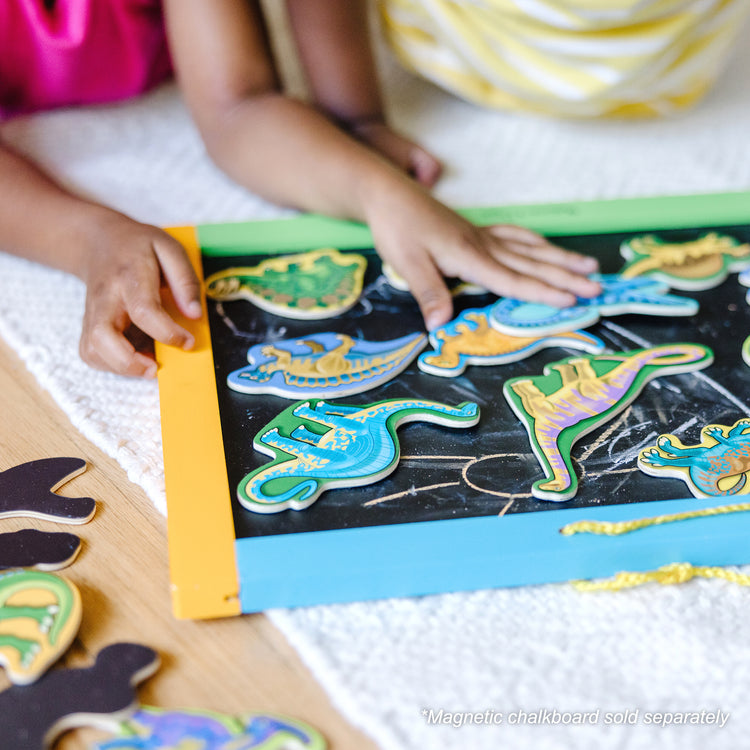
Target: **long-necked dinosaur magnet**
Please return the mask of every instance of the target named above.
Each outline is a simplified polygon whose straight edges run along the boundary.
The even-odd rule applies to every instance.
[[[664,375],[687,372],[707,367],[713,360],[713,353],[707,347],[697,344],[671,344],[619,353],[572,357],[546,366],[542,375],[509,379],[504,385],[504,395],[528,432],[532,448],[545,472],[545,478],[534,483],[531,492],[537,498],[555,501],[566,501],[575,495],[579,483],[571,462],[571,447],[578,439],[623,410],[632,402],[650,380]]]
[[[396,429],[401,424],[413,421],[424,421],[456,428],[475,426],[479,419],[479,406],[468,401],[455,407],[432,401],[405,398],[388,400],[360,406],[353,406],[316,400],[293,404],[282,412],[257,434],[254,443],[256,449],[273,457],[273,461],[248,474],[239,485],[237,493],[240,503],[250,511],[272,513],[288,509],[301,510],[312,504],[324,490],[339,487],[351,487],[371,484],[388,475],[396,468],[400,455],[400,449]]]

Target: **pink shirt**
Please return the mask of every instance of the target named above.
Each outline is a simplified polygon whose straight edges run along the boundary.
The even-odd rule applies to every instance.
[[[164,27],[160,0],[53,0],[0,0],[0,119],[16,114],[57,107],[107,102],[131,97],[164,80],[172,72]]]

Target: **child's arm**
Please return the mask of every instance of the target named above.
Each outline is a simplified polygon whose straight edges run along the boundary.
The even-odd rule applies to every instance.
[[[160,289],[162,274],[182,312],[192,318],[200,316],[199,285],[182,247],[161,230],[135,222],[116,212],[71,195],[55,183],[24,158],[0,144],[0,247],[4,250],[76,275],[87,284],[86,307],[80,343],[81,356],[91,366],[129,375],[153,376],[157,369],[152,355],[137,349],[127,337],[133,324],[147,335],[166,343],[187,348],[193,346],[193,337],[167,314],[161,304]]]
[[[287,0],[290,22],[314,104],[330,116],[345,130],[384,155],[425,187],[433,187],[443,170],[438,160],[417,144],[395,132],[387,125],[372,48],[368,19],[368,3],[361,0]]]
[[[583,276],[596,269],[596,261],[552,246],[533,232],[514,227],[478,228],[446,208],[383,157],[346,135],[316,109],[281,95],[257,4],[241,0],[165,0],[167,26],[178,78],[210,154],[221,168],[240,183],[274,201],[315,212],[365,221],[370,225],[378,252],[408,283],[430,329],[447,321],[452,316],[452,301],[442,276],[457,276],[498,293],[563,306],[572,304],[576,295],[590,296],[599,292],[599,286]]]

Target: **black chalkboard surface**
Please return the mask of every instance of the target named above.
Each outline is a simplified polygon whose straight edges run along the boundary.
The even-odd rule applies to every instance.
[[[420,397],[452,404],[472,400],[481,406],[481,422],[473,429],[456,431],[425,424],[406,425],[399,432],[403,458],[395,472],[373,486],[330,490],[306,511],[258,516],[235,504],[234,519],[238,537],[550,510],[559,506],[533,498],[528,488],[540,475],[539,465],[530,447],[525,429],[503,398],[502,383],[508,378],[541,373],[545,365],[575,354],[572,350],[550,347],[521,362],[489,367],[469,366],[459,378],[444,378],[422,372],[415,363],[388,384],[340,401],[359,405],[391,398]],[[651,382],[624,414],[581,439],[572,450],[580,478],[579,492],[566,506],[583,507],[685,497],[685,485],[677,479],[655,479],[640,472],[635,464],[639,450],[654,443],[659,433],[672,432],[699,443],[700,427],[708,423],[731,424],[747,414],[750,401],[750,370],[740,357],[741,343],[750,332],[750,309],[744,300],[745,291],[733,274],[713,290],[678,294],[698,300],[700,313],[693,318],[664,318],[630,314],[604,319],[588,330],[602,339],[610,351],[626,351],[671,342],[696,342],[714,350],[715,363],[705,372],[666,377]],[[302,322],[272,315],[243,300],[209,304],[209,317],[230,487],[236,487],[247,473],[270,460],[251,448],[255,434],[290,403],[279,396],[240,394],[226,387],[228,373],[246,364],[250,345],[330,331],[376,340],[396,338],[424,328],[419,311],[410,295],[392,288],[382,275],[379,258],[372,248],[354,249],[369,260],[362,298],[352,310],[333,319]],[[618,233],[553,237],[560,245],[598,257],[603,273],[615,273],[625,264],[619,252],[620,244],[635,233]],[[750,241],[750,225],[660,231],[644,230],[672,242],[690,241],[712,230],[728,234],[743,242]],[[267,255],[204,258],[205,277],[231,266],[256,265]],[[496,296],[460,296],[455,303],[455,312],[489,305]]]

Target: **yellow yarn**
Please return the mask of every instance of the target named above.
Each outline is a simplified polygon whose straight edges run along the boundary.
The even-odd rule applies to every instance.
[[[620,572],[611,579],[599,580],[585,580],[571,581],[572,585],[579,591],[616,591],[641,585],[651,582],[657,582],[663,585],[672,585],[686,582],[695,577],[723,579],[744,586],[750,586],[750,575],[743,574],[733,569],[721,567],[694,566],[689,563],[672,563],[661,567],[654,571],[640,572]]]
[[[742,574],[729,568],[701,566],[694,566],[686,562],[668,564],[653,571],[641,572],[620,572],[611,579],[593,581],[587,580],[571,581],[572,585],[580,591],[617,591],[651,582],[657,582],[663,585],[671,585],[686,582],[695,577],[712,578],[720,578],[744,586],[750,586],[750,575]],[[579,533],[588,533],[614,536],[660,524],[750,510],[750,503],[739,503],[698,510],[619,522],[582,521],[566,525],[559,532],[568,536]]]
[[[560,533],[567,536],[579,533],[588,533],[604,535],[618,535],[628,533],[635,530],[666,523],[725,514],[750,510],[750,503],[738,503],[699,510],[658,516],[619,522],[582,521],[569,524],[560,529]]]

